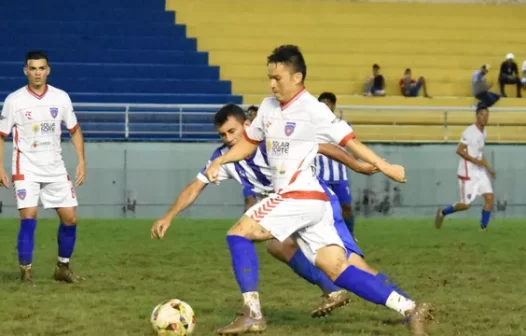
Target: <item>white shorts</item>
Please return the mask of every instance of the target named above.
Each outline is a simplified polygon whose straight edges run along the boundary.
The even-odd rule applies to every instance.
[[[71,181],[47,182],[36,182],[23,180],[14,182],[15,190],[15,197],[17,201],[17,208],[20,209],[34,207],[38,207],[39,198],[45,209],[54,208],[62,208],[77,207],[78,205],[76,193]]]
[[[344,245],[335,228],[331,204],[327,201],[317,200],[283,198],[277,194],[273,194],[251,207],[245,214],[253,219],[272,234],[276,239],[282,242],[290,236],[303,252],[309,261],[315,263],[318,250],[325,246],[332,245],[336,245],[340,246],[345,250]]]
[[[470,204],[474,201],[476,197],[486,194],[493,193],[493,188],[489,176],[485,173],[479,176],[475,176],[468,180],[462,179],[458,179],[459,183],[460,195],[460,202],[466,204]]]

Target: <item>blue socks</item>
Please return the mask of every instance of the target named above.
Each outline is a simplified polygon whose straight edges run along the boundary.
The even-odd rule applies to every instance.
[[[375,276],[359,269],[354,266],[350,266],[333,282],[338,286],[347,289],[360,297],[368,301],[381,305],[386,305],[387,300],[393,291],[390,286],[386,286]]]
[[[354,215],[348,218],[344,218],[344,221],[352,236],[354,237],[354,232],[355,220]]]
[[[481,228],[485,229],[485,227],[486,229],[490,220],[491,215],[491,211],[482,210],[481,221]]]
[[[58,245],[58,253],[59,261],[62,262],[67,263],[71,257],[73,253],[75,245],[76,240],[76,236],[77,226],[75,225],[65,225],[61,223],[58,230],[58,235],[57,239]]]
[[[299,249],[298,249],[291,259],[288,264],[295,272],[297,274],[312,284],[319,286],[325,294],[326,294],[341,290],[341,288],[339,288],[319,269],[311,263]]]
[[[445,216],[449,215],[450,214],[455,212],[454,207],[455,206],[452,205],[448,206],[442,210],[442,214]]]
[[[234,235],[228,235],[226,238],[231,255],[232,264],[236,279],[240,288],[242,293],[251,292],[258,292],[259,274],[259,262],[255,247],[252,241],[243,237]]]
[[[376,276],[377,279],[383,283],[383,284],[407,299],[411,299],[408,295],[399,288],[386,274],[382,273],[378,273]]]
[[[19,263],[21,265],[28,265],[32,263],[33,252],[34,248],[34,234],[37,222],[36,219],[22,219],[18,236],[18,244],[17,244]]]

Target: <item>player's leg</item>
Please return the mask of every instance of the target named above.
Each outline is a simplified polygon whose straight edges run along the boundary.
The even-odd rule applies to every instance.
[[[469,209],[471,203],[475,198],[476,196],[474,188],[476,183],[472,180],[458,179],[460,195],[460,202],[438,209],[435,218],[435,228],[440,229],[443,223],[445,217],[456,212],[464,211]]]
[[[331,184],[330,187],[333,190],[337,197],[341,207],[341,213],[343,220],[351,234],[354,237],[355,220],[352,209],[352,198],[349,185],[347,181],[342,182],[344,183],[339,183]]]
[[[69,283],[74,283],[79,281],[80,277],[76,276],[71,269],[70,264],[70,260],[75,248],[77,233],[77,219],[76,208],[78,205],[77,197],[73,186],[70,181],[59,181],[61,182],[44,183],[42,189],[42,202],[45,209],[51,208],[55,209],[60,220],[57,236],[58,250],[58,258],[54,273],[54,279],[58,281],[63,281]]]
[[[493,188],[490,180],[487,174],[484,174],[479,180],[477,184],[477,191],[478,195],[482,195],[484,200],[484,204],[482,209],[480,225],[482,230],[486,232],[491,216],[491,212],[493,208],[494,201],[494,197]]]
[[[37,223],[37,210],[40,191],[40,183],[22,180],[14,182],[15,194],[20,217],[20,226],[17,244],[18,256],[21,274],[21,280],[24,282],[30,282],[32,279],[32,270],[33,254],[35,243],[34,235]]]
[[[407,298],[383,283],[381,279],[376,276],[350,264],[346,256],[346,251],[340,238],[330,222],[331,218],[327,216],[319,223],[299,231],[294,236],[299,247],[306,254],[307,258],[313,262],[338,286],[346,289],[368,301],[385,306],[398,312],[403,316],[411,318],[410,325],[413,335],[425,335],[425,324],[431,310],[431,306],[427,304],[418,305],[412,300]]]
[[[243,313],[239,316],[229,325],[218,330],[218,333],[223,335],[262,331],[266,328],[266,322],[262,315],[259,300],[258,288],[259,274],[259,263],[253,241],[261,241],[275,238],[282,241],[300,228],[312,223],[311,216],[315,219],[321,218],[320,211],[322,211],[324,202],[318,201],[301,201],[285,199],[278,195],[273,195],[264,199],[248,210],[245,214],[228,232],[227,241],[231,255],[234,273],[244,299],[244,306]]]

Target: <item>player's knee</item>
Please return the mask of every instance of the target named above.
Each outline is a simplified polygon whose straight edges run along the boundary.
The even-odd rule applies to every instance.
[[[345,253],[344,249],[339,246],[335,245],[330,245],[322,248],[318,251],[315,262],[317,267],[321,269],[329,278],[331,281],[335,281],[345,269],[349,266]]]
[[[295,243],[289,238],[284,241],[285,242],[280,242],[276,239],[272,239],[268,241],[267,246],[267,252],[279,260],[288,263],[292,258],[297,251],[297,247]]]
[[[37,215],[37,208],[24,208],[19,210],[20,219],[36,219]]]

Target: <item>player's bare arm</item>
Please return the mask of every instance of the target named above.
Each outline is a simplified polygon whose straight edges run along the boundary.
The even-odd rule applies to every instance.
[[[369,163],[359,161],[353,156],[346,151],[339,147],[331,144],[319,144],[318,154],[319,153],[339,162],[356,172],[367,175],[371,175],[377,172],[377,168]]]
[[[236,162],[244,159],[251,155],[258,148],[259,142],[252,142],[248,141],[244,136],[229,151],[215,159],[209,166],[205,171],[205,175],[210,182],[216,183],[220,166],[227,163],[232,162]]]
[[[8,188],[9,184],[9,178],[4,168],[3,156],[4,152],[4,136],[0,134],[0,186],[2,186]]]
[[[393,165],[381,158],[373,151],[366,146],[358,140],[354,138],[355,139],[349,139],[345,144],[345,148],[352,152],[355,156],[362,160],[371,164],[378,168],[382,173],[393,180],[398,182],[403,183],[407,182],[405,175],[405,170],[403,166],[397,165]]]
[[[151,238],[163,239],[163,238],[173,219],[175,217],[194,203],[197,199],[200,194],[204,189],[207,185],[205,183],[196,178],[190,183],[186,186],[176,199],[170,209],[166,212],[167,213],[154,223],[151,229]]]
[[[491,176],[494,179],[496,179],[496,173],[494,169],[489,165],[485,157],[486,156],[483,156],[481,161],[483,162],[485,166],[487,171]]]
[[[86,166],[85,157],[84,144],[84,140],[82,132],[80,128],[76,128],[71,134],[71,141],[75,149],[78,159],[78,163],[76,173],[76,181],[74,185],[79,186],[83,184],[85,180],[85,170]]]
[[[473,163],[474,164],[483,167],[487,167],[486,165],[487,163],[483,160],[479,160],[469,155],[467,149],[467,145],[463,143],[459,143],[457,147],[456,154],[468,161]]]

